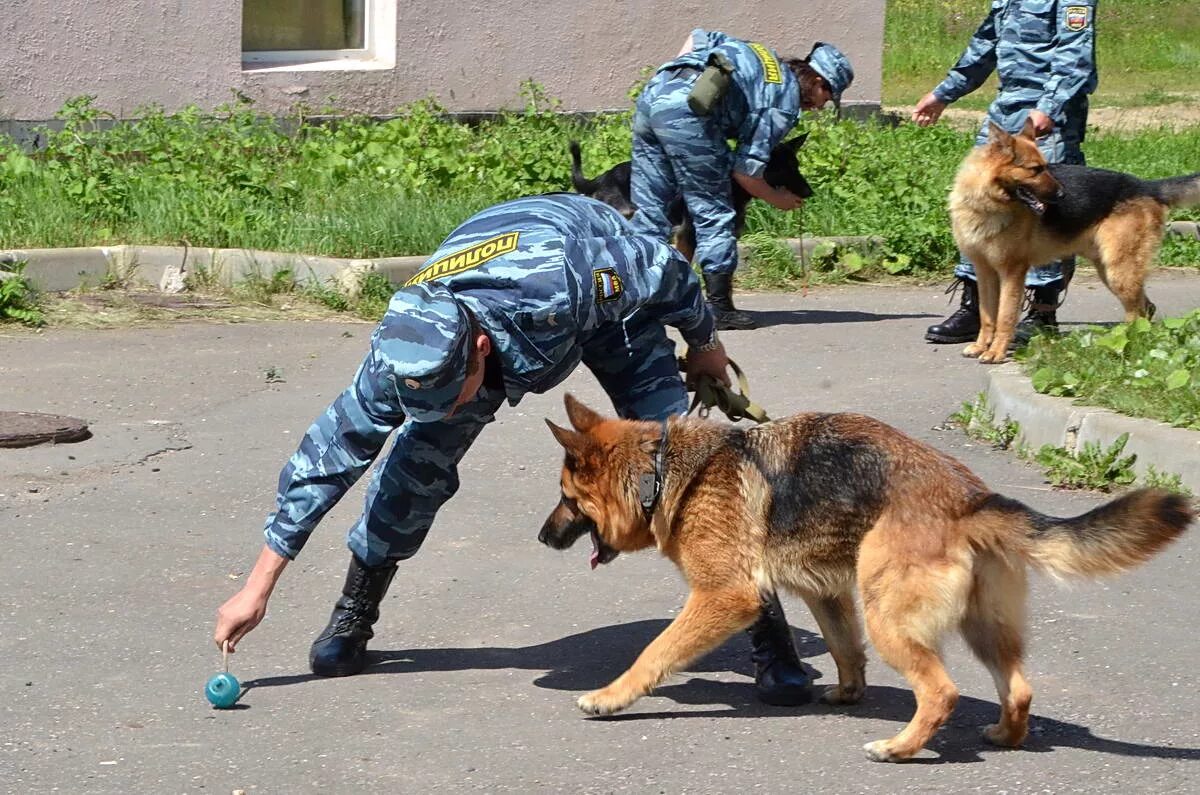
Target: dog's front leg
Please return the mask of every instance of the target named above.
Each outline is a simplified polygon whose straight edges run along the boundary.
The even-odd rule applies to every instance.
[[[1013,339],[1020,311],[1026,268],[1018,267],[1004,269],[1001,281],[997,317],[997,327],[988,350],[979,356],[980,363],[1000,363],[1006,359],[1008,348]]]
[[[991,266],[978,261],[975,265],[980,328],[977,340],[966,347],[962,352],[966,357],[977,357],[986,352],[991,344],[996,328],[997,305],[999,301],[1000,281],[999,274]]]
[[[753,585],[744,590],[693,591],[679,615],[639,656],[631,668],[607,686],[582,696],[577,703],[581,710],[591,715],[606,715],[622,710],[650,691],[668,676],[719,645],[734,633],[749,626],[758,617],[760,606],[757,590]]]

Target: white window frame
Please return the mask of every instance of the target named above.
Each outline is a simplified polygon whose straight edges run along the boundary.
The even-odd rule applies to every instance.
[[[242,52],[242,68],[244,72],[267,72],[394,69],[396,62],[396,38],[397,0],[364,0],[364,49],[266,51]]]

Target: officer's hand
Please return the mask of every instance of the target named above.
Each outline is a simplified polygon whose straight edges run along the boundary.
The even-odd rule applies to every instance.
[[[223,644],[228,640],[230,653],[234,653],[237,642],[261,622],[265,615],[269,595],[249,586],[243,588],[220,607],[217,612],[217,623],[213,638],[218,648],[223,648]]]
[[[920,126],[924,127],[932,125],[938,121],[947,104],[936,97],[932,91],[923,97],[917,104],[911,116],[913,122]]]
[[[1035,109],[1030,111],[1028,115],[1028,120],[1034,125],[1034,132],[1037,137],[1043,136],[1051,132],[1054,128],[1054,122],[1049,116],[1042,112]]]
[[[685,360],[686,381],[689,386],[693,386],[696,380],[701,376],[711,376],[727,386],[731,386],[732,382],[728,373],[728,367],[729,361],[722,343],[718,342],[717,347],[713,350],[701,352],[693,348],[689,348]]]
[[[790,211],[800,208],[804,202],[803,198],[786,189],[777,189],[769,200],[770,204],[778,209],[785,211]]]

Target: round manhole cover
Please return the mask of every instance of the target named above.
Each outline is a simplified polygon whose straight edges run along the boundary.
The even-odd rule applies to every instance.
[[[0,411],[0,448],[25,447],[49,442],[62,443],[81,441],[91,437],[86,422],[76,418],[50,414],[27,412]]]

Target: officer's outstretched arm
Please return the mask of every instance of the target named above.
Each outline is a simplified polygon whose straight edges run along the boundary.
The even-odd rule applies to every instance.
[[[284,558],[294,559],[318,523],[363,474],[382,449],[390,433],[403,422],[403,416],[384,367],[372,350],[360,366],[352,383],[309,428],[296,451],[280,473],[275,512],[268,518],[265,533],[266,545]]]
[[[971,39],[966,50],[950,70],[947,76],[932,92],[940,102],[951,103],[979,88],[996,68],[996,49],[998,38],[996,23],[996,9],[992,8]]]

